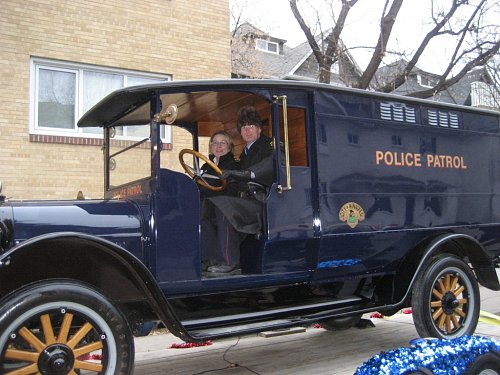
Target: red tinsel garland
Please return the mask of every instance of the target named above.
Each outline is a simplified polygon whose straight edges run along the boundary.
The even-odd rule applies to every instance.
[[[384,316],[383,314],[378,312],[375,312],[371,314],[370,317],[371,318],[381,319],[385,317]],[[402,309],[401,312],[403,314],[412,314],[412,309],[410,308],[405,308],[407,309]]]
[[[171,344],[170,348],[175,349],[182,349],[186,348],[199,347],[212,345],[212,341],[211,340],[207,340],[207,341],[200,343],[194,343],[186,342],[178,344],[176,343]]]

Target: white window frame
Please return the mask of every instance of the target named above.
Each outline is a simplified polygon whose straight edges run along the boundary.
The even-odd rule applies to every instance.
[[[133,71],[122,69],[114,69],[92,65],[68,62],[64,62],[40,58],[31,58],[30,63],[30,105],[29,130],[30,134],[42,135],[63,136],[90,138],[102,138],[102,132],[96,133],[92,133],[84,132],[82,128],[77,127],[77,122],[83,115],[83,71],[89,71],[110,74],[117,74],[123,76],[123,87],[127,87],[127,81],[129,77],[138,78],[153,79],[161,81],[170,81],[172,76],[150,73]],[[64,129],[38,126],[38,104],[39,70],[41,69],[52,70],[62,72],[74,73],[76,76],[75,88],[76,92],[74,125],[73,129]],[[162,129],[162,142],[171,144],[172,136],[171,126],[164,126],[164,132]],[[140,137],[134,137],[123,135],[116,135],[117,139],[132,140],[136,140]],[[124,130],[126,133],[126,126]]]
[[[262,51],[267,53],[278,54],[279,54],[279,44],[275,42],[273,42],[263,39],[257,38],[255,42],[255,46],[257,50]],[[276,47],[276,51],[269,50],[269,46],[271,45],[275,45]],[[264,48],[259,47],[259,42],[264,42],[266,47]]]
[[[417,74],[417,82],[420,86],[428,88],[432,88],[433,86],[433,81],[428,77],[424,76],[420,74]],[[423,83],[424,78],[429,83]]]
[[[339,68],[339,62],[338,60],[336,61],[332,64],[330,68],[330,72],[334,74],[339,74],[340,69]]]

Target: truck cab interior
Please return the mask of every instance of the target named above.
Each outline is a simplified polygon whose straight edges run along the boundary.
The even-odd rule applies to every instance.
[[[264,209],[261,216],[263,230],[256,235],[246,235],[240,246],[241,266],[241,275],[269,273],[280,262],[282,270],[287,260],[282,248],[278,252],[273,250],[285,232],[293,232],[293,226],[285,229],[279,227],[279,222],[288,215],[282,212],[281,203],[284,194],[298,194],[297,190],[292,193],[285,191],[287,184],[287,176],[286,164],[291,169],[297,167],[307,168],[308,162],[305,128],[305,108],[287,107],[286,118],[283,114],[283,104],[282,99],[269,100],[264,97],[246,92],[195,92],[197,93],[168,95],[168,102],[161,103],[166,110],[163,116],[167,118],[172,115],[172,111],[177,112],[177,118],[172,124],[190,124],[184,127],[190,131],[193,141],[193,151],[199,153],[193,156],[190,165],[191,153],[184,154],[180,158],[184,170],[191,178],[203,186],[211,182],[199,176],[196,169],[208,159],[196,159],[207,140],[215,131],[223,130],[230,134],[234,143],[233,152],[237,160],[242,153],[245,143],[237,129],[237,113],[242,106],[250,105],[256,108],[263,122],[262,133],[273,139],[274,157],[276,165],[275,182],[272,186],[259,188],[265,189]],[[301,249],[300,262],[305,266],[306,258],[305,253]],[[202,271],[201,277],[214,277]],[[287,140],[285,141],[285,120],[287,125]],[[254,190],[259,189],[258,185],[251,182]],[[307,193],[303,190],[300,194],[305,197]],[[285,142],[289,143],[285,152]],[[289,160],[284,160],[287,152]],[[310,174],[308,177],[310,185]]]
[[[307,106],[307,94],[298,92],[278,95],[270,90],[214,90],[172,91],[159,93],[131,89],[122,94],[128,98],[116,96],[108,103],[109,113],[109,123],[103,125],[105,132],[105,197],[119,199],[127,198],[138,201],[146,214],[151,209],[145,197],[155,193],[151,189],[152,184],[143,183],[151,179],[165,182],[160,184],[163,190],[167,184],[176,184],[172,178],[183,180],[179,183],[187,186],[187,178],[192,180],[191,185],[196,186],[197,177],[195,169],[205,162],[196,156],[208,157],[208,139],[216,131],[223,130],[230,134],[234,143],[233,152],[237,160],[245,145],[236,125],[238,111],[241,107],[250,105],[256,108],[262,120],[262,132],[273,140],[275,167],[275,183],[268,188],[262,215],[263,231],[255,236],[247,236],[241,245],[241,261],[242,275],[278,273],[307,273],[313,256],[307,248],[313,236],[310,159],[307,142],[312,136],[306,132]],[[193,232],[198,232],[199,220],[195,222],[195,216],[199,217],[200,207],[183,208],[184,216],[177,221],[168,219],[169,214],[156,211],[154,215],[164,215],[165,220],[156,217],[155,222],[164,227],[156,240],[156,259],[150,263],[161,275],[165,259],[174,259],[188,248],[191,255],[191,269],[195,270],[193,278],[205,278],[200,268],[199,239],[193,240]],[[189,194],[193,186],[188,186],[174,200],[195,200],[201,205],[199,194]],[[182,235],[166,235],[165,231],[171,231],[172,225],[182,226]],[[124,134],[137,136],[137,141],[122,140],[117,135]],[[169,211],[185,205],[176,203],[169,203]],[[188,238],[182,240],[186,248],[176,247],[182,236]],[[83,123],[92,121],[83,117]],[[168,178],[160,178],[167,172]],[[191,220],[191,226],[183,220]],[[163,247],[169,242],[169,250]],[[156,207],[162,206],[157,202]]]

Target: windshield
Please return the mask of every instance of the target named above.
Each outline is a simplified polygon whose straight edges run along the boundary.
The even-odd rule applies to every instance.
[[[149,124],[125,127],[120,129],[120,133],[126,130],[128,136],[138,137],[138,141],[119,140],[114,137],[110,139],[109,174],[109,183],[111,188],[151,176],[151,159],[150,128]],[[144,138],[139,137],[144,136]]]
[[[236,117],[239,109],[245,105],[252,105],[259,109],[265,118],[264,129],[266,135],[271,137],[270,104],[263,96],[243,91],[195,91],[191,92],[165,92],[160,95],[160,108],[176,108],[174,117],[170,123],[161,118],[160,133],[162,144],[159,150],[152,146],[150,128],[151,114],[160,114],[160,110],[151,109],[152,101],[137,105],[133,110],[126,112],[112,123],[116,126],[110,129],[109,149],[107,150],[109,170],[107,185],[108,190],[153,176],[156,172],[151,170],[159,163],[157,167],[185,173],[179,161],[179,153],[184,149],[194,149],[207,157],[209,153],[209,138],[216,130],[224,130],[230,134],[233,139],[234,147],[233,152],[235,156],[239,156],[244,146],[244,142],[239,133],[236,124]],[[156,163],[151,163],[152,157]],[[158,123],[152,120],[152,124]]]

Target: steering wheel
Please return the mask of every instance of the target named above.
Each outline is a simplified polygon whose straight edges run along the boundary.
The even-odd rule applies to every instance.
[[[211,160],[202,154],[194,150],[188,149],[182,149],[179,154],[179,160],[186,173],[198,184],[203,187],[213,191],[220,191],[226,188],[227,184],[227,180],[222,177],[223,173],[221,169]],[[211,168],[215,171],[216,175],[208,173],[200,168],[200,159],[204,161]],[[184,160],[185,153],[193,156],[193,166],[188,165]],[[209,183],[210,180],[220,181],[221,186],[214,186]]]

